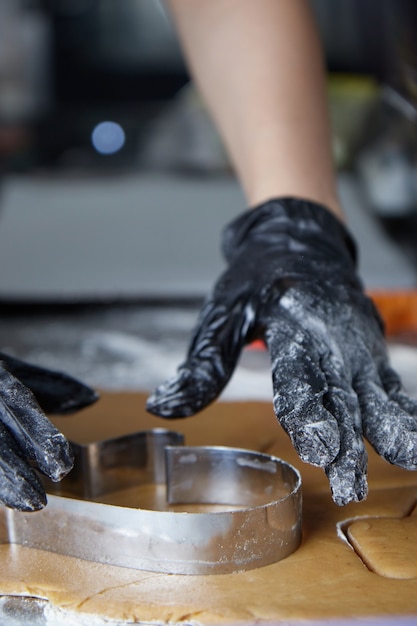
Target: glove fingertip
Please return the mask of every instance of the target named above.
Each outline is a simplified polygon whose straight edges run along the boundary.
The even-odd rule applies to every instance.
[[[330,464],[338,455],[340,448],[340,437],[337,422],[333,419],[327,419],[319,421],[305,424],[292,435],[293,444],[300,457],[303,461],[313,465],[324,468]]]
[[[24,500],[19,499],[19,500],[7,505],[11,508],[24,512],[33,512],[41,510],[47,505],[47,498],[45,493],[35,493],[31,497]]]
[[[41,510],[47,503],[47,497],[44,489],[40,481],[34,472],[30,469],[30,473],[26,472],[24,476],[20,474],[16,476],[13,482],[6,480],[2,480],[2,489],[0,501],[6,507],[20,511],[29,512]]]
[[[151,395],[146,402],[146,410],[150,413],[156,416],[169,419],[172,418],[179,418],[192,416],[196,411],[192,407],[178,399],[177,401],[172,400],[158,399],[155,395]]]
[[[201,397],[196,397],[194,393],[178,393],[178,394],[166,396],[161,396],[154,394],[149,397],[146,403],[146,411],[159,417],[170,419],[190,417],[198,412],[207,406],[211,400],[206,400]]]
[[[351,490],[347,492],[340,492],[339,490],[335,490],[331,488],[332,496],[333,501],[340,507],[345,506],[353,502],[360,502],[365,499],[366,499],[368,491],[367,489],[362,489],[358,491],[354,490]]]
[[[44,439],[41,445],[37,445],[34,451],[33,460],[35,461],[37,469],[46,476],[53,482],[58,482],[72,470],[74,463],[74,455],[70,444],[63,434],[56,430],[49,437]]]
[[[382,452],[382,456],[390,463],[404,469],[413,471],[417,469],[417,432],[412,432],[410,433],[404,433],[402,440],[395,445],[390,447],[385,451]]]
[[[328,467],[330,468],[326,468],[326,474],[329,480],[333,501],[339,506],[344,506],[352,502],[359,502],[367,498],[368,490],[368,486],[366,472],[361,474],[333,466]]]
[[[47,393],[43,389],[43,393],[39,390],[35,393],[37,401],[44,412],[48,414],[63,415],[72,413],[87,407],[95,403],[99,398],[99,394],[92,388],[82,383],[78,383],[72,386],[72,388],[62,392],[60,396]]]
[[[178,418],[189,417],[202,410],[218,396],[221,390],[217,387],[215,382],[209,377],[198,376],[195,371],[190,371],[187,367],[182,367],[176,376],[159,386],[148,398],[146,404],[147,411],[158,416],[165,418]]]

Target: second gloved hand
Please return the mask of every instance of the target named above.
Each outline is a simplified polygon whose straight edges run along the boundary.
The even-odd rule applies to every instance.
[[[367,492],[367,455],[362,437],[366,437],[378,453],[390,462],[406,469],[417,469],[417,404],[402,392],[399,378],[389,365],[381,321],[371,301],[365,294],[355,268],[355,246],[344,226],[325,208],[312,202],[286,198],[271,201],[245,213],[229,225],[224,232],[223,249],[229,267],[218,281],[210,298],[202,309],[186,360],[180,367],[175,378],[160,386],[148,400],[147,410],[163,417],[184,417],[196,413],[216,398],[230,379],[244,345],[257,338],[265,339],[271,357],[275,413],[302,460],[324,468],[330,482],[333,498],[340,505],[363,499]]]
[[[34,467],[54,481],[59,481],[73,466],[73,456],[69,444],[65,438],[49,420],[44,413],[65,414],[78,410],[97,400],[97,394],[90,388],[68,375],[31,365],[0,352],[0,502],[8,507],[26,511],[41,509],[46,503],[45,491]]]

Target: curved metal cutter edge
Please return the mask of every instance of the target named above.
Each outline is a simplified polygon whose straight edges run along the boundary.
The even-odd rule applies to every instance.
[[[302,507],[301,478],[298,470],[279,458],[251,450],[217,446],[185,446],[183,436],[179,433],[161,428],[89,444],[73,444],[76,459],[75,468],[59,485],[76,493],[78,498],[52,494],[52,482],[48,488],[48,505],[40,511],[28,513],[0,507],[0,542],[18,544],[100,563],[170,574],[200,575],[233,573],[272,564],[290,555],[300,545],[302,533]],[[115,488],[121,489],[131,484],[132,474],[143,483],[165,483],[168,503],[219,504],[230,505],[228,510],[193,513],[149,510],[111,505],[89,500]],[[129,471],[120,473],[119,469],[129,467]]]

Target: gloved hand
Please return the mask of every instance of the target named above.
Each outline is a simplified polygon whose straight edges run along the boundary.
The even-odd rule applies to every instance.
[[[41,481],[34,471],[33,466],[54,481],[58,481],[69,472],[73,464],[73,455],[66,439],[47,418],[43,411],[56,414],[65,414],[75,411],[92,403],[97,399],[97,394],[91,389],[68,375],[31,365],[0,352],[0,502],[8,507],[26,511],[38,510],[46,504],[46,496]]]
[[[265,340],[271,356],[275,413],[302,460],[325,469],[335,502],[340,505],[363,499],[367,492],[367,456],[363,441],[364,435],[379,454],[391,463],[407,469],[417,469],[417,404],[402,392],[399,378],[389,365],[381,320],[372,302],[365,294],[355,271],[355,246],[345,227],[325,208],[312,202],[286,198],[270,201],[241,215],[224,230],[223,251],[229,266],[215,286],[213,294],[202,309],[185,362],[179,368],[175,378],[160,386],[148,400],[147,407],[150,412],[167,418],[191,415],[202,409],[218,396],[232,375],[244,344],[259,337]]]

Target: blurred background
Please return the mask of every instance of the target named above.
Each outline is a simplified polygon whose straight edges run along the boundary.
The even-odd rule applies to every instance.
[[[189,78],[172,24],[162,1],[155,0],[0,0],[0,348],[28,360],[68,371],[99,387],[148,389],[172,372],[182,355],[199,306],[223,267],[219,246],[221,228],[244,208],[244,199],[217,134]],[[360,271],[368,290],[414,290],[417,280],[417,87],[415,34],[416,10],[413,0],[312,0],[325,50],[328,68],[328,92],[333,124],[333,146],[343,204],[360,250]],[[254,373],[266,366],[262,356],[252,353],[244,357],[254,394],[270,394],[269,383],[254,379]]]

